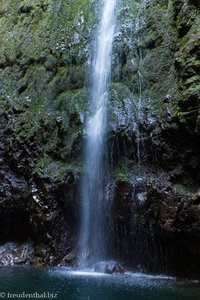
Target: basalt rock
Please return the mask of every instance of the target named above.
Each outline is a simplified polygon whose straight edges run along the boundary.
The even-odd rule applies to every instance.
[[[0,246],[0,265],[6,266],[9,265],[17,265],[21,264],[30,265],[33,259],[34,255],[34,248],[31,242],[27,242],[22,244],[11,243],[7,243],[3,245]]]
[[[54,183],[58,176],[54,167],[55,173],[55,177],[41,175],[34,171],[36,165],[35,158],[41,150],[36,148],[31,149],[27,144],[22,143],[14,138],[6,117],[2,115],[1,120],[1,146],[0,150],[1,156],[1,170],[0,174],[1,178],[0,189],[1,187],[0,202],[0,243],[13,242],[20,244],[24,242],[28,239],[32,241],[32,256],[28,263],[39,265],[54,265],[70,252],[74,243],[73,239],[76,229],[74,225],[76,218],[75,211],[72,202],[74,198],[76,187],[76,180],[70,172],[66,174],[60,182]],[[5,247],[4,255],[1,258],[8,264],[12,263],[17,264],[19,259],[6,259],[6,250],[9,247]],[[13,256],[8,250],[8,257]],[[26,263],[26,258],[19,263]]]

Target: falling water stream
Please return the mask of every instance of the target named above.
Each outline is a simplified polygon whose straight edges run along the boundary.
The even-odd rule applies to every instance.
[[[103,156],[105,147],[105,139],[107,120],[107,103],[108,97],[107,93],[110,76],[111,67],[112,49],[116,16],[116,6],[117,0],[103,0],[103,2],[101,10],[100,21],[97,31],[96,45],[95,50],[91,73],[92,79],[90,109],[90,114],[87,121],[86,130],[87,135],[85,149],[85,171],[82,180],[81,196],[82,200],[82,217],[80,235],[80,243],[79,264],[82,266],[88,266],[92,261],[94,262],[103,259],[105,254],[104,237],[105,225],[104,214],[103,182],[104,164],[104,160]]]

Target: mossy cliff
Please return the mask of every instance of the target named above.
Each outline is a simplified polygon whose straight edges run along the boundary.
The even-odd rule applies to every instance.
[[[70,198],[74,199],[72,186],[75,178],[80,172],[81,166],[80,148],[83,114],[87,106],[87,82],[86,78],[88,49],[90,35],[88,23],[92,23],[93,16],[91,12],[91,6],[88,1],[0,1],[0,25],[1,29],[0,66],[1,87],[0,92],[1,127],[1,170],[1,204],[0,208],[1,220],[1,241],[33,239],[36,246],[36,255],[41,263],[53,263],[58,257],[63,258],[70,250],[72,231],[68,228],[74,224],[69,219],[73,216],[70,205]],[[47,249],[42,256],[41,252],[43,248]]]
[[[109,92],[110,97],[108,133],[109,167],[112,171],[110,188],[113,192],[113,215],[111,237],[114,245],[110,252],[131,267],[153,272],[166,272],[186,276],[200,275],[196,266],[200,259],[200,222],[199,201],[200,159],[199,155],[200,127],[199,101],[200,93],[199,74],[200,62],[199,48],[200,34],[200,8],[197,0],[157,0],[145,1],[123,0],[119,13],[113,50],[112,77]],[[88,0],[58,1],[45,0],[23,1],[0,0],[0,130],[1,134],[0,205],[0,242],[5,243],[9,241],[22,242],[29,240],[33,242],[33,252],[26,261],[36,264],[45,264],[70,263],[74,261],[79,227],[79,182],[83,167],[83,158],[84,126],[87,115],[90,82],[89,77],[89,66],[92,43],[98,16],[95,12],[97,2]],[[142,256],[137,252],[138,247],[143,248]],[[189,267],[184,264],[186,256]],[[148,253],[155,253],[150,258]]]

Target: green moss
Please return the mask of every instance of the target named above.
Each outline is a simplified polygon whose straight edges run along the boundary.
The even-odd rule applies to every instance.
[[[49,178],[53,181],[55,182],[59,182],[66,178],[69,173],[71,172],[75,175],[73,176],[78,176],[82,169],[80,162],[79,162],[68,164],[62,161],[58,160],[56,160],[50,156],[46,155],[43,157],[38,159],[38,160],[34,169],[34,173],[38,174],[41,178]]]
[[[130,181],[128,167],[126,164],[122,163],[117,169],[115,173],[115,175],[116,181],[125,182],[129,183]]]
[[[129,89],[125,84],[121,83],[113,83],[110,85],[109,92],[109,98],[111,102],[116,102],[120,103],[121,102],[125,99],[133,98],[132,97],[132,95]]]
[[[88,54],[86,48],[91,32],[91,28],[95,16],[94,11],[94,3],[90,4],[89,0],[64,1],[30,0],[18,1],[6,1],[0,0],[0,31],[1,35],[0,52],[0,76],[2,87],[0,91],[0,113],[9,112],[10,116],[9,125],[12,130],[12,136],[23,143],[25,147],[35,148],[38,156],[44,155],[44,160],[35,158],[39,163],[37,170],[46,176],[53,175],[53,168],[57,169],[55,178],[62,178],[67,171],[76,167],[73,163],[79,150],[80,139],[82,128],[81,118],[88,105],[88,93],[85,87],[85,77],[86,63]],[[62,166],[59,172],[60,161]],[[55,159],[56,165],[52,164]]]
[[[176,27],[178,34],[178,44],[179,48],[176,54],[176,73],[178,85],[177,98],[179,100],[178,104],[180,113],[179,112],[180,118],[186,117],[185,118],[184,122],[188,122],[188,126],[195,127],[195,119],[197,116],[197,111],[198,105],[200,98],[200,87],[199,82],[200,78],[197,74],[200,66],[199,53],[200,42],[199,41],[200,13],[200,11],[196,8],[195,3],[190,2],[186,4],[178,4],[175,2],[173,3],[176,14],[175,17],[176,23]]]
[[[86,88],[82,89],[74,90],[69,90],[66,92],[64,92],[61,94],[59,96],[56,100],[56,106],[59,111],[66,111],[71,114],[78,113],[80,113],[86,110],[88,105],[88,92]]]
[[[127,174],[124,173],[119,171],[116,176],[116,180],[122,182],[129,182],[129,176],[128,178]]]
[[[38,149],[37,165],[36,172],[42,176],[62,179],[69,170],[78,168],[74,162],[80,154],[80,142],[83,126],[84,114],[88,107],[89,94],[86,79],[88,48],[89,42],[93,35],[94,19],[98,16],[93,12],[96,2],[87,0],[65,1],[33,0],[16,1],[10,0],[6,1],[0,0],[0,31],[1,35],[0,52],[0,78],[2,87],[0,91],[0,113],[8,112],[11,116],[9,121],[15,139],[20,140],[28,147]],[[154,116],[162,120],[171,112],[182,121],[186,113],[194,111],[194,106],[188,105],[187,109],[177,104],[178,100],[182,104],[192,97],[197,101],[199,96],[199,77],[197,73],[200,66],[200,61],[198,57],[199,39],[199,11],[192,5],[182,9],[184,4],[173,0],[173,7],[170,1],[161,0],[149,1],[147,6],[141,9],[141,1],[125,0],[119,14],[119,19],[121,23],[121,34],[115,37],[114,49],[113,76],[109,94],[111,113],[109,118],[116,122],[116,115],[122,112],[126,115],[130,112],[126,108],[124,99],[130,99],[136,107],[138,99],[142,99],[144,108]],[[116,172],[116,179],[122,181],[129,181],[128,170],[122,166]],[[139,12],[140,29],[137,33],[135,23]],[[176,73],[174,69],[174,54],[176,50]],[[176,17],[172,10],[176,6]],[[133,111],[133,122],[136,115]]]
[[[37,137],[40,133],[41,126],[41,122],[45,116],[45,105],[46,99],[44,98],[39,99],[41,100],[36,101],[30,100],[29,105],[29,109],[19,115],[16,121],[14,129],[16,134],[17,134],[18,138],[22,138],[28,142],[32,137],[37,140]]]

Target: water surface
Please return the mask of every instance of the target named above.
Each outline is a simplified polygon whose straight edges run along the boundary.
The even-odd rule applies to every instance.
[[[14,294],[27,293],[29,294],[38,292],[37,299],[43,299],[38,297],[41,293],[46,293],[46,296],[51,295],[47,299],[72,300],[146,300],[200,300],[200,284],[197,282],[184,282],[165,276],[157,276],[134,273],[128,273],[124,275],[110,275],[86,272],[75,272],[65,268],[39,268],[17,267],[0,267],[0,298],[8,298],[6,293]],[[36,299],[34,297],[28,299]]]

